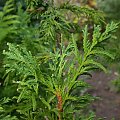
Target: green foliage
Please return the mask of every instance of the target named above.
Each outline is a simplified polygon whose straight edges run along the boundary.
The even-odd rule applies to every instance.
[[[66,2],[68,3],[65,3],[59,7],[62,9],[68,10],[72,12],[78,16],[87,15],[88,19],[89,17],[93,18],[91,19],[94,20],[94,22],[99,23],[97,22],[103,21],[104,17],[103,16],[103,12],[101,11],[96,11],[93,9],[88,7],[82,6],[80,7],[75,5],[67,4],[70,2]]]
[[[108,50],[111,51],[112,55],[113,53],[115,57],[115,60],[113,61],[109,60],[109,62],[107,59],[107,63],[112,64],[112,68],[113,66],[115,70],[116,68],[116,71],[118,74],[116,79],[112,81],[112,83],[116,88],[115,87],[116,91],[120,91],[120,67],[119,61],[120,61],[120,38],[119,40],[120,36],[120,26],[119,24],[119,28],[110,41],[108,42],[107,47]],[[109,21],[113,20],[119,22],[120,20],[120,6],[119,8],[120,4],[120,1],[118,0],[107,0],[103,1],[101,0],[97,0],[98,4],[98,7],[106,13],[106,14],[107,21]]]
[[[7,26],[10,30],[11,34],[15,29],[17,33],[10,37],[14,42],[7,42],[8,48],[3,51],[4,59],[4,63],[5,73],[3,77],[5,83],[1,85],[0,106],[0,113],[1,111],[0,119],[5,120],[9,119],[10,120],[51,120],[78,120],[92,120],[96,117],[93,113],[87,114],[83,114],[90,112],[87,110],[89,103],[95,99],[92,96],[84,92],[89,86],[82,77],[82,75],[90,75],[90,71],[94,69],[99,68],[105,71],[107,70],[102,64],[98,62],[99,57],[102,55],[112,58],[114,58],[110,53],[101,47],[102,43],[106,41],[111,38],[111,34],[117,28],[117,24],[113,23],[107,25],[105,31],[101,33],[101,29],[100,25],[95,25],[93,33],[91,40],[90,39],[87,24],[83,32],[83,51],[80,51],[77,46],[76,40],[74,36],[74,31],[71,35],[71,29],[76,29],[74,25],[68,20],[66,20],[65,13],[67,9],[78,15],[84,14],[87,16],[98,16],[99,20],[101,17],[95,11],[88,8],[80,7],[72,5],[68,3],[63,4],[57,7],[52,5],[53,1],[47,7],[44,12],[38,12],[30,13],[26,11],[30,8],[34,6],[34,10],[42,5],[37,1],[32,0],[27,6],[25,11],[22,8],[22,3],[20,3],[15,16],[20,16],[14,18],[14,16],[9,18],[8,14],[5,15],[6,19],[11,21]],[[3,10],[10,12],[13,10],[13,5],[11,0],[8,0]],[[67,38],[69,40],[67,45],[64,44],[64,42]],[[16,25],[16,21],[20,21],[20,23]],[[33,22],[33,16],[36,21]]]
[[[120,92],[120,77],[118,75],[118,78],[113,80],[112,83],[115,87],[115,89],[113,89],[117,91],[115,92]]]
[[[4,107],[6,106],[3,107],[1,106],[9,102],[10,100],[10,99],[5,97],[1,100],[0,101],[0,119],[3,120],[19,120],[14,116],[6,115],[5,112],[6,112]]]
[[[109,19],[107,20],[112,19],[119,20],[120,18],[120,11],[119,13],[120,9],[120,6],[119,8],[120,4],[120,1],[118,0],[104,0],[106,1],[101,0],[97,0],[98,6],[100,9],[106,13],[106,17]]]
[[[101,33],[100,32],[100,26],[95,26],[93,34],[93,39],[91,43],[88,39],[88,35],[87,26],[85,28],[83,32],[84,37],[83,42],[84,54],[81,54],[78,49],[74,38],[72,34],[72,40],[68,45],[66,48],[62,42],[61,44],[62,52],[61,54],[60,49],[58,49],[53,52],[48,52],[50,53],[46,56],[41,56],[45,59],[39,59],[32,55],[30,51],[28,53],[25,48],[11,44],[9,42],[9,51],[7,52],[3,52],[7,57],[7,61],[5,67],[8,69],[6,70],[7,74],[11,74],[11,72],[14,72],[17,78],[15,82],[18,86],[17,91],[19,95],[18,98],[16,95],[17,103],[21,105],[17,109],[17,113],[18,111],[21,115],[25,115],[28,120],[29,116],[31,120],[32,119],[37,119],[39,118],[44,119],[45,116],[49,119],[57,119],[57,117],[61,118],[62,119],[70,119],[70,120],[74,118],[73,113],[77,113],[78,110],[80,114],[82,112],[80,112],[93,98],[86,94],[86,95],[77,95],[76,96],[75,91],[77,88],[82,89],[86,87],[86,83],[79,78],[82,74],[89,74],[88,72],[92,69],[97,67],[102,69],[106,71],[105,67],[103,67],[99,62],[95,61],[93,56],[101,54],[106,55],[112,58],[112,55],[98,47],[98,43],[99,44],[110,37],[108,33],[113,31],[113,30],[117,28],[117,24],[111,23],[111,24],[107,26],[105,32]],[[32,114],[32,111],[35,111],[34,115],[30,117],[30,113]],[[72,61],[67,57],[72,57],[73,55]],[[38,110],[41,113],[37,114]],[[26,112],[29,111],[29,113]],[[22,103],[22,108],[21,106]]]
[[[15,26],[20,22],[16,19],[18,19],[18,15],[13,14],[13,13],[15,9],[14,8],[14,4],[13,0],[10,0],[6,2],[5,5],[1,11],[0,9],[0,52],[1,50],[0,55],[0,78],[3,76],[1,75],[3,71],[3,69],[1,69],[1,66],[3,58],[2,51],[6,46],[5,44],[6,44],[5,42],[9,39],[7,39],[11,33],[12,35],[16,33],[16,28]],[[9,40],[10,42],[10,39]]]
[[[12,15],[11,12],[13,12],[14,8],[13,0],[9,0],[9,2],[8,0],[3,8],[3,11],[0,11],[0,43],[2,39],[6,37],[6,35],[12,32],[13,34],[15,31],[15,26],[14,25],[20,22],[18,21],[17,20],[18,16],[16,15]]]

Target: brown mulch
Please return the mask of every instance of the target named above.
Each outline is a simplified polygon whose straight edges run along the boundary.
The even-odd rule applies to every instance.
[[[120,120],[120,93],[118,93],[113,89],[112,88],[111,80],[115,79],[116,76],[114,71],[110,72],[112,73],[106,74],[103,72],[96,72],[92,74],[92,78],[86,81],[93,87],[87,91],[93,95],[94,96],[99,97],[101,98],[97,100],[92,104],[92,108],[95,112],[98,118],[99,117],[104,118],[106,120],[113,120],[113,117],[116,120]]]

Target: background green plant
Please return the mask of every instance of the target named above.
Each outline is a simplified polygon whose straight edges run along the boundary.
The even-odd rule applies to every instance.
[[[120,6],[119,8],[120,4],[120,1],[118,0],[104,0],[106,1],[100,0],[96,0],[98,4],[98,8],[99,8],[105,12],[106,13],[106,17],[110,20],[110,19],[114,20],[112,19],[117,20],[119,20],[120,18],[120,13],[119,15],[120,11],[119,13],[120,9]]]
[[[112,38],[107,45],[108,46],[107,48],[114,54],[115,58],[115,60],[113,61],[108,61],[107,59],[107,61],[112,67],[115,71],[117,73],[117,77],[112,82],[116,87],[115,89],[118,91],[120,91],[120,66],[119,62],[120,60],[120,38],[119,40],[120,36],[120,25],[119,28],[115,34],[115,37]],[[120,11],[119,13],[120,9],[120,1],[118,0],[108,0],[104,1],[100,0],[97,0],[98,5],[99,9],[100,9],[105,12],[106,21],[109,22],[114,20],[115,21],[120,22]]]

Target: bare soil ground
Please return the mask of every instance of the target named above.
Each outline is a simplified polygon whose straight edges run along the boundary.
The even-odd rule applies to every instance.
[[[113,70],[110,74],[106,74],[103,72],[96,72],[92,74],[92,78],[86,81],[92,85],[92,90],[91,88],[88,92],[92,94],[94,96],[100,97],[100,99],[93,102],[95,103],[92,104],[92,108],[96,113],[97,117],[100,117],[105,119],[106,120],[113,120],[113,117],[116,120],[120,120],[120,93],[118,93],[113,90],[110,89],[112,88],[110,84],[111,83],[111,79],[112,81],[116,76],[114,71]]]

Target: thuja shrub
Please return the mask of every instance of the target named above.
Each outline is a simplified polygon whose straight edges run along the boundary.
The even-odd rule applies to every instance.
[[[109,57],[113,59],[113,56],[106,50],[102,46],[104,42],[111,38],[111,33],[117,29],[117,24],[113,23],[106,25],[105,31],[101,32],[101,28],[100,25],[94,25],[94,29],[91,40],[90,39],[87,24],[85,27],[82,31],[83,31],[83,41],[82,45],[83,51],[80,51],[77,46],[74,32],[71,32],[71,29],[75,29],[75,25],[68,21],[64,15],[65,11],[67,10],[71,11],[80,17],[80,14],[84,14],[93,17],[102,18],[99,16],[99,12],[94,11],[93,9],[75,6],[68,3],[65,3],[57,7],[53,5],[54,1],[47,1],[42,3],[38,1],[31,1],[27,0],[20,4],[19,2],[19,8],[11,14],[16,13],[18,17],[12,18],[15,19],[15,25],[13,21],[10,26],[13,27],[10,32],[3,36],[5,38],[8,34],[7,38],[14,40],[8,43],[6,39],[8,48],[3,51],[4,59],[2,64],[5,70],[4,78],[4,82],[1,87],[0,104],[0,119],[5,120],[92,120],[96,117],[91,111],[89,114],[88,105],[95,99],[90,95],[83,92],[89,86],[81,76],[84,75],[90,75],[90,71],[99,68],[106,72],[106,68],[96,60],[103,55]],[[14,10],[13,0],[8,0],[5,7],[10,6],[6,9]],[[69,40],[67,44],[64,44],[64,42],[67,38]],[[23,11],[22,7],[22,3],[25,7]],[[10,33],[15,30],[15,33]],[[5,40],[3,38],[0,40]],[[7,29],[9,26],[6,26]],[[12,19],[10,16],[10,20]]]

